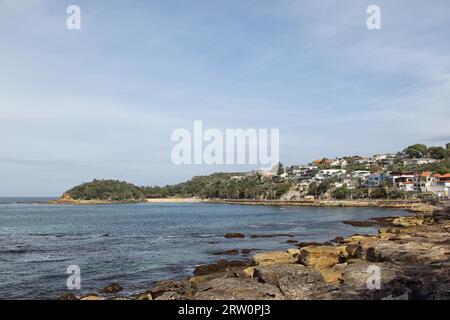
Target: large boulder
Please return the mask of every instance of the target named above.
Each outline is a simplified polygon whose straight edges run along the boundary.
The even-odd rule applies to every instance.
[[[226,279],[215,279],[209,282],[203,284],[199,287],[195,297],[196,300],[263,300],[282,299],[283,297],[281,293],[276,287],[266,284],[257,282],[251,279],[235,278],[230,278]]]
[[[297,264],[283,264],[277,265],[258,266],[254,268],[254,278],[263,283],[275,286],[280,290],[286,299],[294,300],[313,299],[319,298],[327,293],[336,289],[335,287],[327,285],[319,271]]]
[[[253,256],[253,264],[257,266],[260,266],[276,264],[291,264],[295,262],[293,255],[286,253],[288,252],[278,251],[273,251],[269,252],[266,252],[257,254]]]

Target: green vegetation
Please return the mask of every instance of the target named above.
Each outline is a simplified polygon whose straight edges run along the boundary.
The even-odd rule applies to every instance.
[[[428,152],[428,148],[426,145],[422,144],[416,144],[409,146],[402,151],[411,158],[419,158],[426,157]]]
[[[278,199],[291,188],[291,182],[282,180],[278,178],[270,179],[263,179],[259,174],[247,176],[235,173],[216,173],[206,176],[197,176],[183,183],[161,187],[157,186],[151,187],[138,187],[132,184],[125,182],[113,180],[94,180],[88,183],[84,183],[69,190],[65,194],[76,200],[101,200],[124,201],[135,201],[147,198],[182,197],[216,198],[225,199]]]
[[[142,199],[143,194],[139,187],[129,183],[115,180],[93,180],[92,182],[84,183],[69,190],[65,194],[76,200],[101,200],[124,201],[130,201]]]

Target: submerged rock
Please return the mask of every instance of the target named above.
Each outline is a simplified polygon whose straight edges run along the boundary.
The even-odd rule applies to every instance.
[[[228,233],[223,236],[226,238],[245,238],[245,235],[241,233]]]

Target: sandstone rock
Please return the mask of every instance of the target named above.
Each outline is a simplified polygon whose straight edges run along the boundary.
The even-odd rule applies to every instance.
[[[399,267],[395,265],[388,263],[376,263],[363,261],[359,261],[356,263],[349,263],[345,268],[342,273],[341,279],[343,283],[343,288],[352,290],[356,291],[367,290],[368,288],[367,284],[369,277],[373,274],[371,269],[368,267],[375,266],[380,268],[380,273],[381,287],[394,280],[397,276],[399,272]]]
[[[292,248],[290,249],[288,249],[287,252],[289,254],[294,256],[294,257],[298,255],[299,253],[300,255],[300,249]]]
[[[279,265],[260,266],[255,267],[254,278],[261,282],[278,287],[286,299],[313,299],[323,296],[336,289],[336,287],[327,285],[319,271],[297,264],[283,264]]]
[[[143,293],[136,296],[137,301],[138,300],[153,300],[153,298],[151,294],[152,293]]]
[[[243,272],[244,274],[250,278],[253,278],[254,274],[254,267],[249,267],[243,270]]]
[[[93,295],[86,295],[80,298],[80,300],[85,301],[90,301],[105,300],[103,297],[99,297],[98,295],[91,294]]]
[[[258,266],[259,265],[284,264],[289,264],[294,263],[294,259],[293,256],[285,252],[279,251],[270,251],[272,252],[267,252],[254,255],[253,258],[253,264]]]
[[[304,265],[312,267],[319,270],[325,269],[331,267],[336,264],[344,262],[348,257],[348,253],[345,246],[309,246],[300,249],[299,262]]]
[[[396,218],[393,220],[393,224],[396,226],[400,226],[405,227],[414,226],[423,225],[424,219],[421,217],[416,216],[414,217],[402,217]]]
[[[123,290],[123,287],[122,287],[116,283],[113,283],[109,285],[101,290],[100,291],[101,293],[105,293],[110,294],[119,292]]]
[[[347,265],[347,263],[342,263],[344,264],[337,264],[331,267],[331,268],[319,270],[326,283],[338,283],[341,279],[344,270]]]
[[[235,279],[232,278],[228,279],[215,279],[200,286],[195,296],[195,300],[259,300],[282,299],[283,297],[280,291],[276,288],[267,284],[259,283],[251,279]]]

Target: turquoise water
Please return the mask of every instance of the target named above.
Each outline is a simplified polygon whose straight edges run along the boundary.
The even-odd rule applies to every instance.
[[[26,298],[37,299],[54,298],[66,291],[67,266],[78,265],[81,270],[81,290],[76,291],[77,294],[96,291],[112,282],[119,282],[127,293],[145,290],[155,281],[189,275],[197,264],[209,263],[219,259],[245,259],[251,256],[237,255],[213,255],[215,253],[231,249],[242,249],[247,248],[256,250],[283,250],[294,246],[285,243],[289,239],[304,241],[326,241],[338,236],[347,236],[357,233],[376,233],[376,228],[355,228],[340,222],[344,220],[362,220],[372,217],[406,215],[404,211],[364,208],[287,208],[199,203],[191,204],[135,204],[82,206],[37,204],[35,200],[20,201],[32,203],[15,203],[14,199],[0,199],[0,299],[19,299]],[[226,239],[223,235],[230,232],[244,233],[247,237],[243,239]],[[267,238],[249,238],[256,234],[282,234],[293,235]]]

